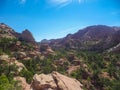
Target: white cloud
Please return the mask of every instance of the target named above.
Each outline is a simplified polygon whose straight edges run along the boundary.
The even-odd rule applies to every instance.
[[[49,0],[53,3],[60,4],[65,3],[77,1],[79,3],[80,3],[84,0]]]
[[[50,0],[50,3],[54,5],[56,5],[60,8],[64,7],[71,3],[73,1],[71,0]]]
[[[25,4],[26,2],[26,0],[20,0],[21,5],[22,4]]]
[[[71,3],[76,2],[80,3],[84,0],[50,0],[50,3],[54,4],[59,6],[59,8],[64,7],[70,4]]]
[[[71,0],[51,0],[52,3],[58,4],[62,4],[67,3],[73,1]]]
[[[81,1],[83,0],[78,0],[79,3],[83,2]]]

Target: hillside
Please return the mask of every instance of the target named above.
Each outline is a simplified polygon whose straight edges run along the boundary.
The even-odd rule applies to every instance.
[[[94,51],[101,52],[106,51],[106,50],[115,46],[119,44],[120,42],[119,38],[120,36],[120,28],[118,27],[113,27],[102,25],[98,25],[94,26],[90,26],[80,30],[77,32],[73,34],[69,34],[65,37],[60,39],[50,40],[49,39],[48,44],[54,49],[63,48],[69,50],[69,49],[78,50],[85,50]],[[40,42],[43,43],[43,42],[44,41]],[[119,50],[118,51],[120,50],[118,47]]]
[[[21,33],[19,33],[14,30],[7,25],[1,22],[0,27],[0,90],[119,90],[120,86],[120,41],[119,39],[120,33],[119,27],[112,27],[101,25],[95,26],[91,26],[78,31],[78,32],[74,34],[70,34],[65,37],[61,39],[51,40],[47,40],[45,39],[39,44],[36,42],[32,34],[29,30],[25,30]]]

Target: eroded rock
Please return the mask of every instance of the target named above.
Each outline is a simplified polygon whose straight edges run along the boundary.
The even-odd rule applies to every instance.
[[[47,75],[43,74],[37,75],[37,74],[33,77],[33,81],[31,86],[32,90],[84,90],[82,88],[82,84],[78,81],[76,79],[70,78],[57,72],[53,72],[53,73]]]

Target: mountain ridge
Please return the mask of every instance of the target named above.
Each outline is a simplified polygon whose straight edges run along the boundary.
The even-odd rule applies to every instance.
[[[115,27],[114,25],[114,27],[103,25],[92,25],[94,26],[89,26],[83,29],[81,29],[77,32],[73,34],[70,34],[66,35],[66,37],[58,39],[46,40],[46,43],[50,45],[53,49],[61,48],[68,49],[75,49],[86,50],[90,50],[95,51],[96,48],[96,51],[103,51],[116,45],[119,44],[120,40],[119,42],[119,38],[120,28],[119,27]],[[42,40],[41,43],[43,43]],[[103,47],[100,47],[101,46]]]

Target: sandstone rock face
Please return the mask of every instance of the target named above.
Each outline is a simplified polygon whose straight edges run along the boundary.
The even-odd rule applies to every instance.
[[[32,90],[84,90],[82,88],[82,84],[78,81],[76,79],[70,78],[61,74],[57,72],[53,72],[53,73],[47,75],[43,74],[38,75],[36,74],[33,79],[32,85],[31,86]]]

